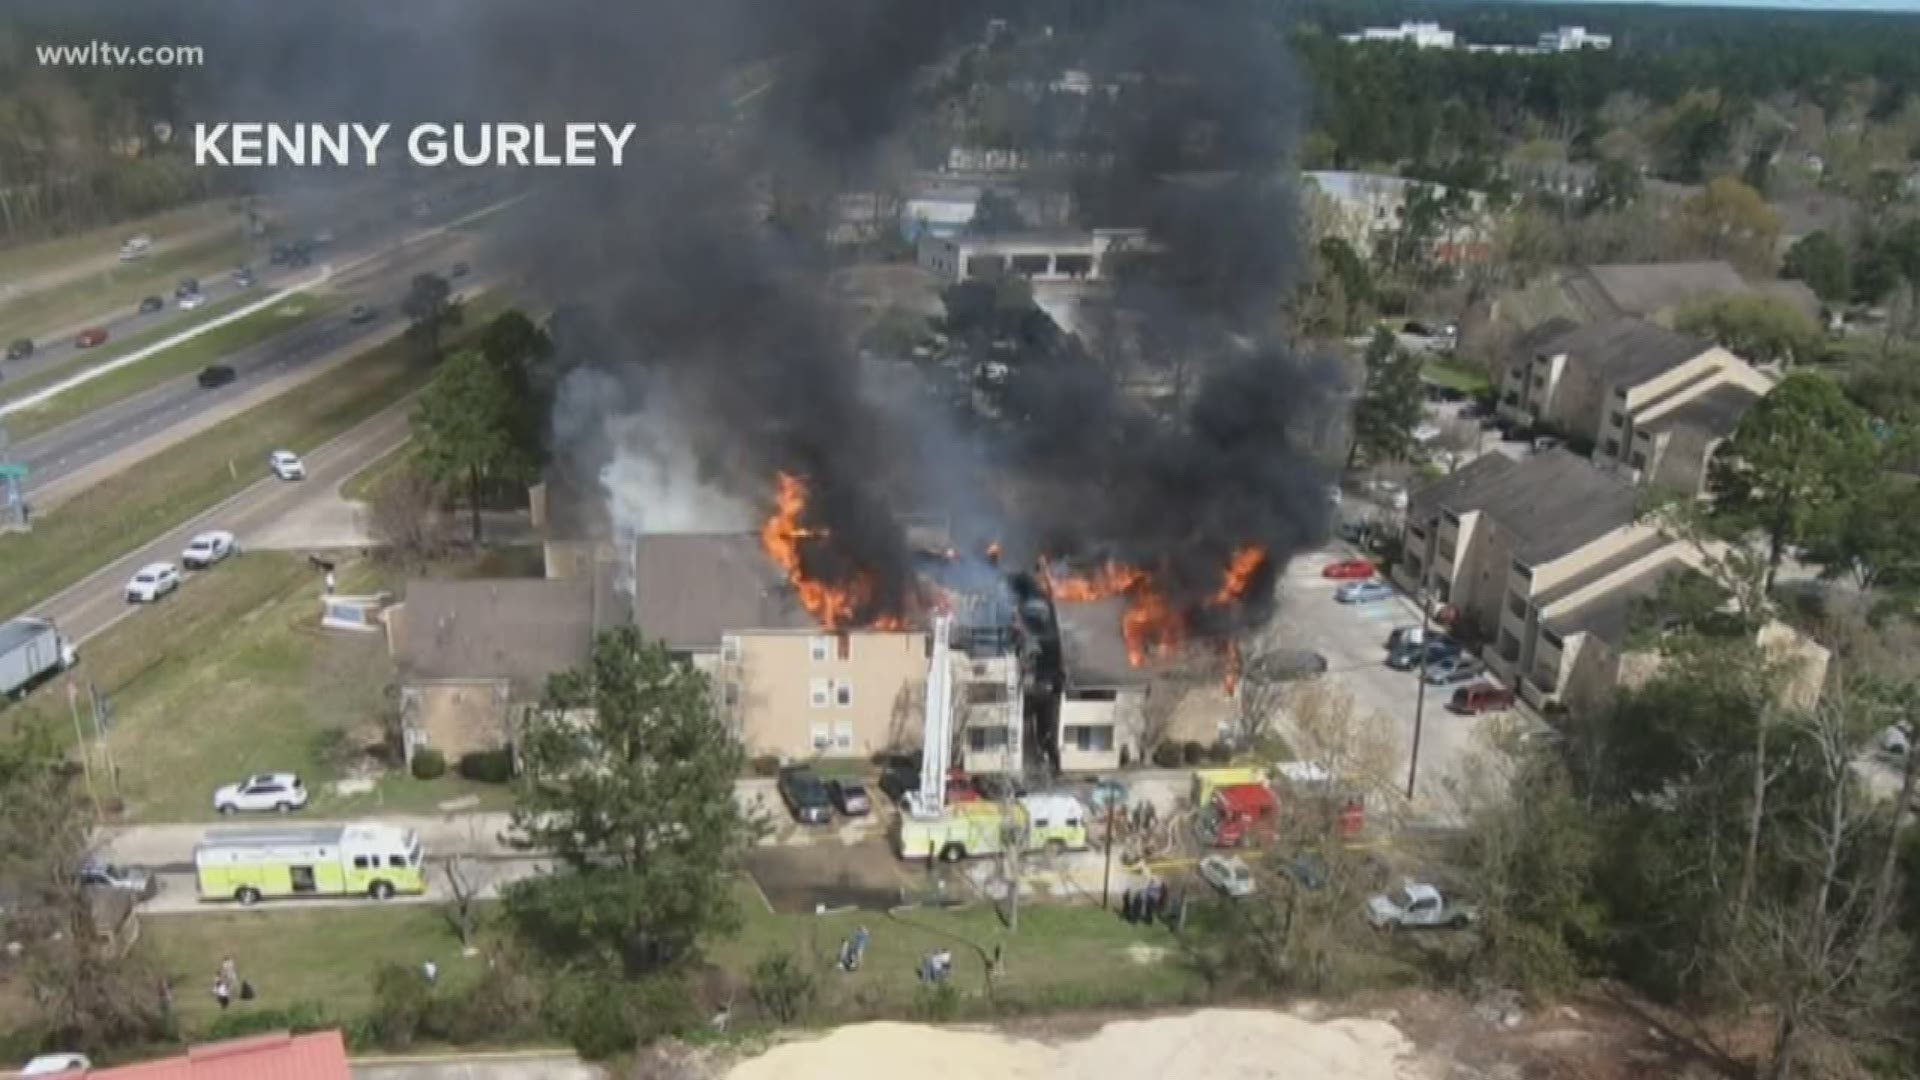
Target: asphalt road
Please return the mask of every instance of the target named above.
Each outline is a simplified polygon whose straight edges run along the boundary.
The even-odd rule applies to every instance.
[[[447,223],[484,207],[493,196],[480,192],[437,200],[425,215],[403,215],[405,203],[395,203],[387,216],[396,220],[394,226],[340,238],[339,243],[317,250],[312,266],[297,268],[270,265],[264,241],[258,258],[251,263],[258,284],[247,290],[234,283],[231,266],[203,268],[197,275],[208,305],[245,292],[262,293],[311,278],[323,262],[342,263],[377,253],[411,233]],[[107,329],[110,343],[132,335],[159,328],[184,325],[190,312],[182,312],[173,296],[173,283],[157,292],[166,303],[162,310],[142,314],[135,306],[102,312],[89,325]],[[0,362],[0,395],[5,395],[10,381],[69,362],[91,351],[76,348],[70,335],[54,340],[40,340],[34,354],[21,360]]]
[[[32,614],[51,616],[73,641],[80,643],[125,619],[139,616],[140,608],[124,600],[124,585],[139,567],[154,561],[177,562],[182,549],[194,534],[216,528],[234,532],[244,547],[248,533],[272,523],[308,499],[324,497],[346,479],[403,444],[407,438],[410,399],[399,402],[305,456],[308,476],[304,482],[282,482],[267,472],[265,460],[250,464],[263,478],[226,501],[150,541],[32,609]],[[182,587],[191,590],[200,574],[219,574],[220,566],[200,573],[187,572]]]
[[[450,258],[438,248],[391,264],[341,291],[348,307],[221,359],[236,372],[235,382],[213,390],[202,389],[192,372],[91,412],[47,432],[12,444],[9,456],[29,469],[24,488],[27,495],[177,424],[248,393],[265,380],[295,371],[319,358],[391,330],[405,318],[397,309],[411,275]],[[353,324],[348,312],[353,303],[364,303],[377,310],[375,319]]]

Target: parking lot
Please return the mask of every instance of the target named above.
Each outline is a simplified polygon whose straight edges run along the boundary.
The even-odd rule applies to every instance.
[[[1329,679],[1353,696],[1357,714],[1385,716],[1396,741],[1399,782],[1404,783],[1412,746],[1418,682],[1412,673],[1396,671],[1385,666],[1385,641],[1394,627],[1421,623],[1419,608],[1402,594],[1366,604],[1339,604],[1333,596],[1340,583],[1320,576],[1326,564],[1355,556],[1358,551],[1340,544],[1295,558],[1279,585],[1280,597],[1276,615],[1267,632],[1272,646],[1312,649],[1327,658]],[[1455,810],[1442,781],[1461,767],[1476,745],[1475,733],[1491,722],[1491,715],[1470,718],[1455,715],[1443,707],[1453,688],[1431,686],[1426,691],[1414,809],[1417,814],[1445,819]]]

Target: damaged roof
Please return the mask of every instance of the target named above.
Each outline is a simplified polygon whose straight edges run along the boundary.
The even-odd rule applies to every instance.
[[[647,637],[663,639],[675,651],[717,651],[724,634],[759,630],[810,629],[817,624],[799,604],[783,572],[764,554],[756,535],[742,533],[647,535],[634,541],[633,620]]]
[[[1121,623],[1127,602],[1121,598],[1056,603],[1056,609],[1063,672],[1069,691],[1118,689],[1144,685],[1150,681],[1150,671],[1130,665]]]

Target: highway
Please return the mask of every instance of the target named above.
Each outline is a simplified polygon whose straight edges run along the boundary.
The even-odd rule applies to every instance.
[[[446,224],[484,207],[492,196],[477,191],[462,196],[437,199],[426,214],[397,219],[394,213],[386,215],[395,224],[362,230],[316,250],[312,265],[300,268],[271,265],[267,260],[268,241],[259,242],[259,257],[251,263],[258,283],[248,290],[233,282],[232,266],[202,268],[198,274],[202,293],[210,305],[243,293],[264,294],[313,277],[323,263],[343,264],[378,254],[409,234]],[[167,327],[184,328],[192,312],[181,311],[173,295],[174,282],[155,288],[166,304],[160,311],[141,314],[134,306],[103,312],[86,324],[108,330],[110,345],[129,336]],[[95,350],[76,349],[71,332],[50,340],[44,334],[32,356],[0,364],[0,401],[10,397],[10,385],[27,375],[64,365]],[[403,212],[406,206],[397,203],[392,209]],[[446,266],[436,268],[444,275]]]
[[[30,500],[35,493],[163,431],[250,394],[264,382],[300,370],[316,360],[357,344],[394,334],[405,320],[398,307],[412,275],[470,256],[458,241],[443,245],[426,245],[338,290],[348,305],[299,327],[221,359],[238,377],[226,386],[210,390],[199,387],[196,373],[186,374],[86,414],[47,432],[12,444],[8,456],[29,469],[24,489]],[[350,306],[362,302],[376,310],[376,318],[360,324],[350,321]]]

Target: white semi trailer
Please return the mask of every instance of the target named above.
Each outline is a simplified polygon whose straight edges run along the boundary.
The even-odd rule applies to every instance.
[[[20,617],[0,624],[0,695],[17,699],[39,681],[72,665],[77,659],[77,653],[49,618]]]

